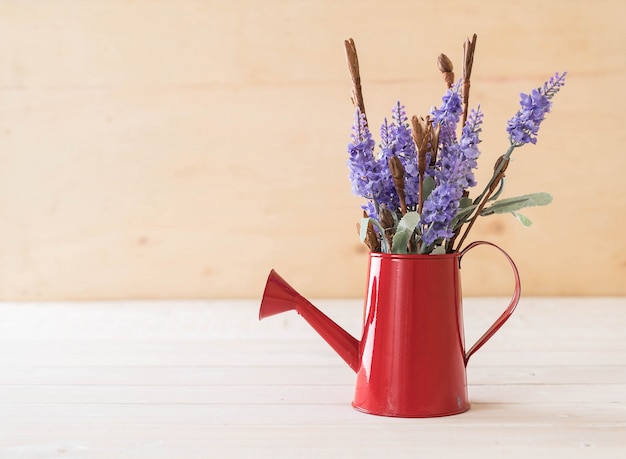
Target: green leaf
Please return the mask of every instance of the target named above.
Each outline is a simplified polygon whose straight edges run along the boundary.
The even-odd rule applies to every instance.
[[[410,211],[405,214],[398,223],[397,230],[398,231],[410,230],[412,232],[414,231],[420,219],[420,214],[415,211]]]
[[[473,200],[467,197],[462,197],[459,201],[459,207],[460,209],[464,209],[472,205],[473,201]]]
[[[376,219],[369,217],[362,217],[360,223],[360,233],[359,235],[361,244],[364,242],[367,234],[367,228],[370,221],[378,230],[381,235],[381,249],[383,253],[389,253],[389,248],[385,237],[384,236],[385,232],[380,223]]]
[[[420,213],[413,211],[407,213],[399,220],[392,242],[392,253],[407,253],[407,248],[408,242],[420,220]]]
[[[423,182],[422,190],[423,196],[423,201],[425,201],[432,192],[436,185],[434,179],[430,176],[425,176]]]
[[[396,212],[390,212],[394,221],[393,228],[394,228],[394,230],[398,223],[398,216]]]
[[[366,217],[360,219],[360,230],[359,234],[360,242],[363,244],[366,238],[368,225],[370,218]]]
[[[445,254],[446,252],[444,244],[442,244],[437,246],[429,253],[433,255],[441,254]]]
[[[532,221],[526,216],[522,214],[516,212],[512,212],[512,215],[516,217],[520,222],[523,226],[528,227],[532,226]]]
[[[461,206],[457,211],[457,212],[455,216],[455,219],[460,220],[473,212],[473,211],[477,206],[475,205],[471,205],[466,207],[461,208]]]
[[[506,199],[501,199],[482,211],[480,215],[485,216],[493,214],[498,214],[514,212],[524,208],[536,206],[544,206],[550,204],[552,201],[552,196],[549,194],[544,192],[535,193]]]

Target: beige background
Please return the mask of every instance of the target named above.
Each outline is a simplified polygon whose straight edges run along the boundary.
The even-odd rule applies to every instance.
[[[54,299],[259,297],[269,268],[275,267],[305,295],[313,297],[357,297],[362,294],[367,256],[356,235],[360,200],[351,196],[345,162],[353,111],[342,40],[353,36],[359,50],[367,111],[372,124],[377,126],[399,98],[411,114],[425,114],[445,90],[435,64],[438,53],[447,52],[459,69],[463,40],[473,32],[479,34],[471,98],[486,112],[479,178],[486,178],[496,157],[506,150],[505,121],[517,110],[518,94],[538,86],[555,71],[569,70],[568,81],[543,127],[538,144],[516,152],[506,195],[548,190],[555,196],[552,206],[526,211],[536,224],[524,230],[510,215],[480,220],[470,239],[487,239],[503,246],[519,264],[526,295],[626,295],[626,245],[622,234],[626,209],[625,162],[626,4],[620,0],[503,2],[499,0],[420,2],[416,1],[178,0],[44,0],[23,2],[0,0],[0,298],[5,299]],[[477,249],[464,266],[464,288],[467,295],[501,295],[511,291],[510,273],[504,261],[488,249]]]

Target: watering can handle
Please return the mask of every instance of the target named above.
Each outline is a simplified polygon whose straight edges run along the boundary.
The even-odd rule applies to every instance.
[[[486,343],[502,326],[509,318],[515,309],[519,301],[521,292],[521,287],[519,274],[516,266],[512,259],[503,249],[492,243],[484,241],[477,241],[470,244],[461,251],[459,258],[459,264],[461,259],[468,251],[477,246],[482,245],[489,245],[499,250],[509,262],[513,271],[515,282],[515,290],[512,298],[507,308],[489,328],[466,353],[464,358],[466,366],[470,357]]]

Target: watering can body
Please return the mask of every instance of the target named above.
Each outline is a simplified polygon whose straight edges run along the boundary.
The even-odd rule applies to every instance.
[[[486,242],[476,242],[468,246],[463,252],[439,255],[392,254],[370,253],[362,338],[358,341],[336,324],[298,293],[273,271],[268,278],[259,314],[260,318],[294,309],[324,338],[357,374],[353,406],[360,411],[377,415],[407,417],[430,417],[456,414],[466,411],[470,406],[467,393],[466,366],[469,359],[509,318],[517,304],[520,294],[519,276],[512,259],[500,249],[512,266],[515,279],[515,292],[509,305],[496,321],[469,350],[465,349],[460,268],[461,259],[469,249],[481,244],[494,245]]]

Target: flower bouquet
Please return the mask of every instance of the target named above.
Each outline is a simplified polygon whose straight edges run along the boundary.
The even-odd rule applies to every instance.
[[[513,151],[529,143],[536,143],[539,129],[552,104],[552,99],[564,84],[566,73],[557,73],[541,86],[528,94],[522,93],[518,112],[508,122],[506,128],[510,144],[506,152],[495,163],[493,174],[480,193],[473,197],[469,190],[477,185],[474,174],[477,164],[483,114],[479,106],[469,110],[470,81],[477,36],[465,41],[462,77],[456,80],[451,60],[442,53],[438,58],[438,67],[447,86],[441,105],[432,109],[427,116],[408,119],[404,106],[398,101],[392,109],[391,121],[384,119],[380,129],[380,141],[378,152],[370,130],[364,106],[356,47],[352,38],[344,43],[353,86],[352,99],[356,108],[347,164],[353,193],[368,200],[363,206],[363,217],[358,227],[361,239],[372,252],[391,253],[441,254],[458,252],[478,217],[511,212],[525,227],[532,224],[529,218],[519,212],[523,208],[550,204],[552,197],[547,193],[542,192],[501,199],[507,170]]]
[[[535,193],[501,200],[504,178],[512,153],[519,147],[536,141],[539,128],[551,105],[551,100],[564,84],[565,73],[556,74],[541,87],[521,96],[521,108],[507,123],[510,146],[496,162],[492,176],[481,193],[472,199],[469,190],[477,184],[473,173],[477,163],[483,115],[479,107],[468,110],[470,78],[476,41],[476,35],[464,45],[463,77],[455,81],[451,60],[442,54],[437,61],[448,88],[440,107],[432,109],[428,117],[408,119],[404,106],[399,102],[393,107],[391,121],[384,120],[380,132],[380,144],[377,152],[365,113],[356,50],[352,39],[345,42],[353,88],[353,99],[356,109],[348,162],[353,193],[368,200],[363,206],[364,216],[360,224],[360,236],[370,249],[361,339],[356,339],[308,301],[273,270],[269,274],[259,312],[260,319],[295,309],[356,373],[355,395],[352,404],[359,411],[376,415],[406,417],[431,417],[458,414],[470,408],[467,389],[466,368],[469,360],[503,325],[515,310],[521,295],[520,274],[510,256],[490,242],[476,241],[460,249],[469,231],[478,217],[508,212],[513,214],[527,227],[531,221],[518,211],[526,207],[549,204],[551,196],[546,193]],[[465,346],[460,273],[461,260],[472,248],[487,245],[499,250],[512,267],[515,289],[509,304],[492,325],[470,346]]]

